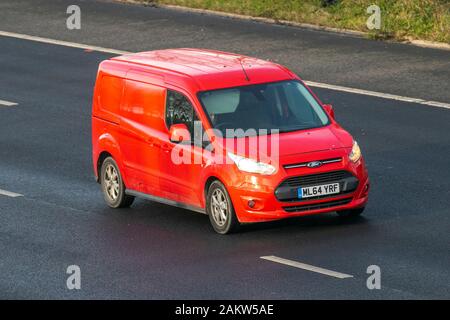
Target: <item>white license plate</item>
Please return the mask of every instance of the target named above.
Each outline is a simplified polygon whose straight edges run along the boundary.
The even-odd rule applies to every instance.
[[[322,196],[332,194],[336,194],[340,192],[340,187],[339,183],[333,183],[331,184],[312,186],[308,187],[298,188],[298,198],[300,199],[312,197]]]

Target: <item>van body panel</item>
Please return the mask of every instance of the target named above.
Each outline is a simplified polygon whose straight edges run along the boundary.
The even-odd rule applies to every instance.
[[[165,88],[148,83],[131,80],[125,80],[125,86],[124,97],[121,104],[120,113],[120,125],[119,136],[123,160],[127,172],[134,182],[132,188],[137,191],[151,193],[158,193],[159,187],[159,156],[158,137],[161,136],[161,131],[163,127],[162,112],[162,106],[165,100]]]
[[[104,61],[99,65],[92,105],[92,135],[94,175],[98,178],[102,155],[109,154],[116,160],[128,194],[205,213],[207,184],[214,179],[221,181],[230,195],[239,222],[251,222],[275,220],[282,218],[364,207],[367,201],[369,181],[364,159],[354,163],[348,160],[349,153],[352,149],[353,139],[331,116],[328,126],[280,134],[280,160],[276,171],[271,176],[240,171],[234,163],[218,163],[215,156],[235,151],[227,146],[227,140],[211,135],[212,122],[199,99],[199,94],[205,91],[293,80],[303,83],[299,77],[286,68],[274,63],[240,55],[216,51],[183,48],[163,50],[124,55]],[[283,183],[292,178],[344,171],[358,180],[357,186],[350,192],[323,199],[291,199],[288,203],[276,197],[279,188],[286,188]],[[175,143],[170,140],[166,106],[169,91],[178,93],[185,97],[192,107],[194,116],[200,121],[206,141],[210,148],[205,149],[205,145]],[[331,158],[340,160],[315,168],[307,167],[301,164]],[[250,145],[259,137],[244,137],[239,140]],[[190,159],[190,163],[178,163],[173,157]],[[324,206],[330,199],[340,204],[331,207]],[[311,206],[308,210],[292,210],[297,206]],[[322,104],[308,86],[304,85],[311,94]],[[251,158],[249,154],[240,155]],[[249,202],[255,202],[251,208]]]

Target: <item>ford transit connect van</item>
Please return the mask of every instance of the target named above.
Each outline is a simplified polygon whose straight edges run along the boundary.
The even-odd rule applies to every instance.
[[[271,62],[245,56],[217,51],[193,49],[171,49],[124,55],[104,61],[100,64],[94,91],[92,114],[93,163],[96,179],[100,184],[106,203],[113,208],[128,207],[139,197],[207,214],[215,231],[222,234],[234,231],[243,223],[259,222],[335,211],[343,217],[353,217],[362,213],[368,199],[369,181],[363,157],[356,141],[335,121],[332,107],[321,102],[301,79],[287,68]]]

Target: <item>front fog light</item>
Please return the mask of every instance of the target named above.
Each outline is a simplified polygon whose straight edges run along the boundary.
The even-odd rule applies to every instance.
[[[351,152],[349,154],[349,158],[352,162],[356,163],[361,157],[361,151],[359,146],[357,142],[355,141],[354,140]]]

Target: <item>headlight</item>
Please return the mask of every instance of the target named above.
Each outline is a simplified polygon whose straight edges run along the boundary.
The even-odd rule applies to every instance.
[[[233,161],[235,163],[239,170],[251,173],[256,173],[264,175],[272,175],[276,170],[276,168],[272,165],[260,162],[247,158],[236,155],[232,153],[228,153],[228,155]]]
[[[355,141],[354,140],[351,152],[349,154],[349,158],[351,161],[356,163],[361,157],[361,151],[359,146],[357,142]]]

